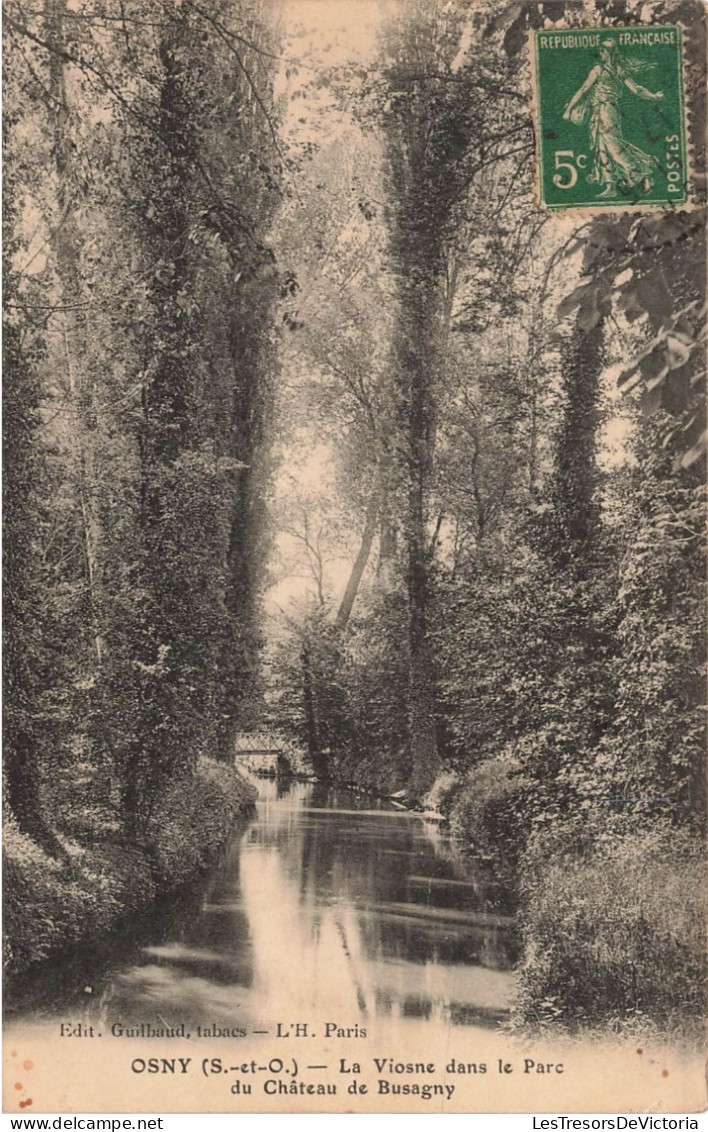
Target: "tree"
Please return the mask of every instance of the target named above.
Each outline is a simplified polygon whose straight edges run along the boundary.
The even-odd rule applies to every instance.
[[[470,146],[470,111],[458,84],[446,82],[458,43],[459,27],[450,29],[438,8],[416,3],[400,20],[391,23],[383,47],[383,70],[388,90],[381,114],[389,198],[390,253],[396,284],[398,320],[393,347],[392,364],[399,443],[398,466],[407,559],[406,578],[409,613],[409,736],[413,792],[435,776],[438,766],[435,714],[434,663],[428,629],[429,584],[428,505],[436,436],[435,374],[440,360],[446,237],[453,209],[466,185],[466,159]]]
[[[19,299],[19,281],[15,258],[24,245],[17,232],[20,161],[7,172],[3,202],[3,297],[5,362],[3,450],[5,459],[3,560],[5,631],[4,677],[6,696],[4,773],[7,785],[7,806],[21,828],[53,856],[63,856],[64,850],[50,826],[41,794],[45,717],[41,706],[48,658],[48,644],[41,603],[46,583],[36,557],[37,527],[44,522],[42,493],[45,487],[38,438],[41,421],[38,367],[44,347]],[[17,155],[12,144],[17,115],[7,115],[4,124],[5,155]]]
[[[266,429],[274,363],[272,310],[278,295],[278,272],[266,241],[282,173],[274,122],[272,80],[276,57],[266,7],[178,5],[153,0],[133,19],[98,6],[76,13],[61,0],[48,0],[43,13],[9,3],[6,26],[17,64],[16,100],[22,100],[44,181],[26,159],[22,170],[20,230],[36,227],[28,263],[40,259],[33,278],[20,280],[15,298],[29,328],[21,347],[35,371],[35,405],[45,441],[31,441],[40,512],[52,494],[56,517],[49,531],[37,523],[45,565],[45,616],[52,619],[55,664],[45,694],[62,726],[58,774],[41,776],[36,788],[64,820],[70,812],[71,772],[80,762],[95,797],[116,806],[131,832],[144,834],[163,787],[174,775],[190,775],[200,751],[227,750],[243,703],[252,702],[258,646],[257,605],[264,555],[264,496],[269,472]],[[38,323],[45,332],[44,354],[27,349]]]
[[[352,531],[350,573],[335,616],[340,631],[345,632],[377,540],[382,548],[391,475],[390,419],[391,403],[385,352],[388,335],[390,291],[383,268],[385,234],[378,201],[380,175],[370,139],[349,123],[343,137],[310,156],[306,178],[307,196],[289,201],[279,217],[279,254],[292,265],[286,292],[285,324],[293,331],[282,345],[283,369],[289,380],[281,395],[281,420],[286,433],[292,421],[312,434],[314,443],[328,442],[334,452],[332,494]]]
[[[474,37],[465,13],[433,4],[414,4],[398,20],[391,20],[383,42],[381,68],[383,87],[377,90],[376,110],[383,134],[389,198],[390,253],[396,285],[398,320],[391,361],[397,413],[399,487],[407,552],[407,587],[409,611],[410,707],[409,735],[414,793],[433,777],[439,764],[435,720],[435,665],[429,630],[431,543],[430,495],[439,426],[440,382],[446,368],[452,309],[459,277],[459,261],[453,249],[455,229],[474,182],[482,170],[509,156],[524,127],[512,114],[499,130],[493,94],[482,53],[470,48]]]

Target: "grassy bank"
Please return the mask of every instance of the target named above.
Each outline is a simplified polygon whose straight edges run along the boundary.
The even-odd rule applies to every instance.
[[[707,873],[701,841],[666,826],[650,830],[614,834],[608,830],[602,838],[587,843],[584,852],[580,835],[555,832],[532,838],[522,860],[521,880],[523,891],[521,922],[524,956],[519,972],[517,1018],[524,1026],[616,1032],[682,1035],[690,1039],[701,1036],[705,1014],[707,981],[705,944]]]
[[[528,835],[529,822],[523,820],[526,782],[515,759],[501,757],[478,764],[463,780],[441,775],[427,802],[448,816],[451,831],[470,852],[488,858],[497,878],[509,882],[518,895],[522,958],[517,971],[517,992],[513,1024],[522,1030],[594,1034],[600,1038],[620,1035],[684,1040],[691,1044],[702,1040],[708,995],[708,961],[705,944],[708,909],[708,871],[702,838],[658,819],[652,828],[628,816],[619,821],[600,812],[566,817],[560,825],[541,823]]]
[[[100,936],[110,930],[117,921],[186,884],[213,861],[238,816],[248,811],[256,796],[252,787],[229,767],[201,757],[193,778],[175,783],[162,798],[159,815],[154,818],[144,847],[132,846],[114,838],[85,847],[64,839],[70,861],[63,863],[49,857],[10,820],[5,823],[3,858],[4,866],[4,925],[3,956],[6,973],[13,975],[62,947]]]

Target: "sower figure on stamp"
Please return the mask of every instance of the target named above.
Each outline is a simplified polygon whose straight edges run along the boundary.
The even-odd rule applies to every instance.
[[[603,40],[600,52],[600,63],[593,67],[584,83],[568,102],[563,117],[579,126],[588,120],[593,165],[587,181],[602,186],[601,197],[613,197],[639,186],[645,195],[651,190],[657,165],[655,159],[623,136],[620,97],[623,86],[645,101],[658,101],[664,97],[662,91],[653,92],[638,83],[631,75],[651,69],[653,65],[640,60],[623,58],[618,51],[614,40]]]

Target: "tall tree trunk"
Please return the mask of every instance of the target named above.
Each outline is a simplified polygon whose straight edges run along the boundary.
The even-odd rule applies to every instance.
[[[438,382],[446,361],[459,268],[456,255],[450,250],[451,216],[468,189],[470,173],[467,162],[475,134],[483,127],[470,113],[470,98],[461,98],[459,84],[440,82],[448,68],[460,69],[459,53],[465,32],[459,25],[460,40],[441,34],[440,10],[422,0],[411,0],[391,20],[383,36],[383,56],[393,95],[383,114],[389,198],[390,253],[396,278],[398,331],[394,349],[394,392],[398,410],[399,450],[404,454],[399,466],[407,570],[409,678],[409,749],[411,761],[410,793],[420,796],[436,775],[440,765],[436,729],[435,663],[429,627],[430,563],[428,525],[433,463],[436,443]]]
[[[600,318],[590,329],[577,324],[562,351],[562,381],[565,398],[560,428],[557,436],[552,486],[555,533],[551,541],[551,548],[560,566],[570,565],[578,577],[586,577],[590,573],[599,520],[597,455],[601,389],[600,380],[604,360],[603,331],[604,320]]]
[[[408,744],[410,759],[409,793],[419,798],[432,782],[440,766],[435,721],[436,710],[435,667],[428,626],[429,572],[428,504],[435,443],[435,385],[441,329],[439,273],[440,249],[434,224],[412,223],[402,217],[394,248],[399,267],[399,288],[400,322],[395,361],[397,376],[400,427],[406,456],[403,462],[403,526],[406,550],[406,580],[408,604]]]
[[[336,618],[336,625],[341,630],[346,628],[354,606],[362,578],[368,562],[378,527],[380,510],[378,493],[374,493],[371,498],[367,507],[364,526],[358,551],[349,576]]]
[[[43,812],[42,785],[42,739],[47,742],[41,710],[41,697],[46,678],[43,673],[48,645],[43,617],[46,593],[37,555],[35,526],[42,518],[43,461],[38,445],[40,389],[36,366],[44,348],[27,344],[36,339],[32,327],[23,326],[10,310],[18,300],[18,280],[12,265],[16,244],[17,219],[14,176],[7,174],[3,199],[3,318],[4,324],[3,439],[4,469],[3,492],[3,579],[4,583],[3,684],[5,694],[3,770],[6,803],[22,831],[53,856],[66,859],[67,854],[50,827]],[[7,155],[12,125],[9,115],[2,130]]]
[[[412,482],[409,499],[408,532],[409,668],[409,713],[411,772],[409,791],[415,796],[420,795],[432,782],[439,768],[439,760],[435,722],[436,704],[433,650],[429,638],[428,621],[429,588],[428,581],[427,542],[424,506],[424,480],[421,476]]]
[[[61,303],[66,308],[63,314],[63,334],[66,374],[69,398],[73,407],[72,433],[75,450],[78,501],[83,533],[85,574],[86,614],[91,633],[95,665],[100,667],[103,659],[104,644],[100,626],[98,547],[100,543],[100,524],[97,512],[94,463],[96,420],[93,383],[86,369],[86,315],[78,308],[82,291],[80,260],[81,240],[76,214],[77,200],[73,172],[73,148],[69,132],[69,109],[66,92],[65,63],[61,55],[64,48],[64,26],[67,9],[67,0],[45,0],[44,15],[47,41],[54,47],[49,56],[49,90],[51,111],[53,116],[53,152],[57,183],[57,199],[60,221],[55,227],[53,242],[57,274],[61,285]]]
[[[175,8],[165,23],[159,45],[159,92],[151,108],[152,134],[143,138],[143,185],[151,194],[151,209],[143,216],[140,232],[144,253],[152,274],[148,293],[153,326],[149,378],[144,385],[139,436],[141,509],[139,513],[140,581],[143,597],[141,628],[133,646],[138,669],[134,739],[128,746],[124,771],[123,811],[126,827],[133,836],[143,835],[156,801],[170,779],[192,767],[197,753],[179,729],[190,713],[184,710],[185,699],[195,700],[201,690],[182,677],[198,650],[193,641],[194,625],[190,622],[189,588],[190,548],[174,528],[174,512],[183,509],[182,478],[175,469],[178,462],[197,447],[201,424],[198,399],[195,391],[194,329],[191,317],[183,310],[184,296],[192,294],[194,285],[189,238],[193,204],[192,191],[197,140],[186,53],[190,35],[183,9]],[[163,674],[158,674],[161,652],[168,660]],[[154,264],[163,262],[167,270],[153,272]]]

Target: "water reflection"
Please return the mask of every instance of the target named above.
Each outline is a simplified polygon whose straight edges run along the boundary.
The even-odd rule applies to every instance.
[[[316,785],[263,783],[257,818],[233,840],[202,892],[172,907],[162,920],[129,927],[123,935],[73,956],[71,963],[46,965],[28,977],[19,1017],[64,1016],[98,1022],[108,1031],[112,1024],[225,1028],[267,1028],[280,1019],[329,1019],[349,1025],[379,1016],[426,1019],[463,1024],[491,1024],[503,1017],[508,1006],[517,945],[508,899],[481,864],[472,866],[456,851],[454,843],[411,814]]]

